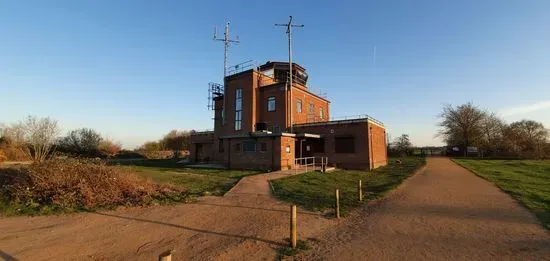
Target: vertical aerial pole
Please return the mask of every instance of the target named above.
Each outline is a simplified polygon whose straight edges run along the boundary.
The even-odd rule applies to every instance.
[[[292,134],[293,130],[293,123],[292,114],[293,102],[292,98],[293,98],[292,94],[293,78],[292,52],[292,27],[304,27],[304,25],[300,25],[292,24],[293,17],[289,15],[289,22],[286,24],[275,24],[275,26],[283,26],[287,27],[288,44],[289,66],[289,84],[287,87],[287,91],[289,91],[290,95],[290,101],[288,102],[289,106],[290,118],[290,131]]]
[[[224,93],[226,89],[226,85],[225,78],[227,75],[228,54],[229,46],[230,43],[238,43],[240,42],[238,38],[234,40],[229,39],[229,22],[227,22],[225,26],[224,34],[224,38],[217,38],[217,33],[215,28],[214,33],[213,40],[216,41],[223,41],[224,43],[224,80],[223,78],[224,84]],[[225,118],[226,110],[226,105],[227,99],[224,94],[224,105],[222,111],[222,116],[223,120],[222,124],[225,125],[226,121],[226,116]]]

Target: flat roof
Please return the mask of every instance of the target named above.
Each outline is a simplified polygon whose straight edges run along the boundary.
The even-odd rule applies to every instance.
[[[292,126],[297,127],[318,126],[329,125],[339,124],[354,123],[361,123],[359,122],[371,123],[385,129],[385,127],[383,123],[368,116],[365,116],[365,117],[336,120],[321,122],[295,124]]]

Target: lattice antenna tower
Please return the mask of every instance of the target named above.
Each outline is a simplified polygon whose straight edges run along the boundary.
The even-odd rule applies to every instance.
[[[230,39],[229,34],[229,28],[230,22],[226,22],[223,38],[218,38],[217,35],[217,29],[218,28],[214,27],[213,41],[220,41],[224,43],[224,73],[223,86],[225,89],[225,77],[227,76],[228,70],[228,57],[229,47],[231,43],[239,43],[240,41],[238,36],[234,39]],[[222,113],[223,124],[225,125],[226,123],[225,121],[226,117],[225,118],[226,109],[225,111],[227,100],[224,98]],[[209,107],[214,107],[213,105],[211,106],[210,103],[213,103],[212,98],[211,100],[210,95],[213,95],[209,88]]]

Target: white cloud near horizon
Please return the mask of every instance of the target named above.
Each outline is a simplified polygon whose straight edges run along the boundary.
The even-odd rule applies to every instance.
[[[550,100],[546,100],[548,101],[544,101],[533,104],[509,108],[500,110],[499,113],[502,117],[520,115],[541,110],[550,109]]]

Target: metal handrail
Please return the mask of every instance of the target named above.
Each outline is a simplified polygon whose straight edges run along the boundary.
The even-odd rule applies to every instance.
[[[316,158],[320,158],[321,160],[321,170],[323,173],[328,164],[328,157],[303,157],[301,158],[295,158],[293,167],[295,170],[295,174],[297,174],[298,168],[295,166],[297,165],[305,167],[307,173],[308,171],[308,167],[312,167],[314,171],[317,165],[316,162]]]

